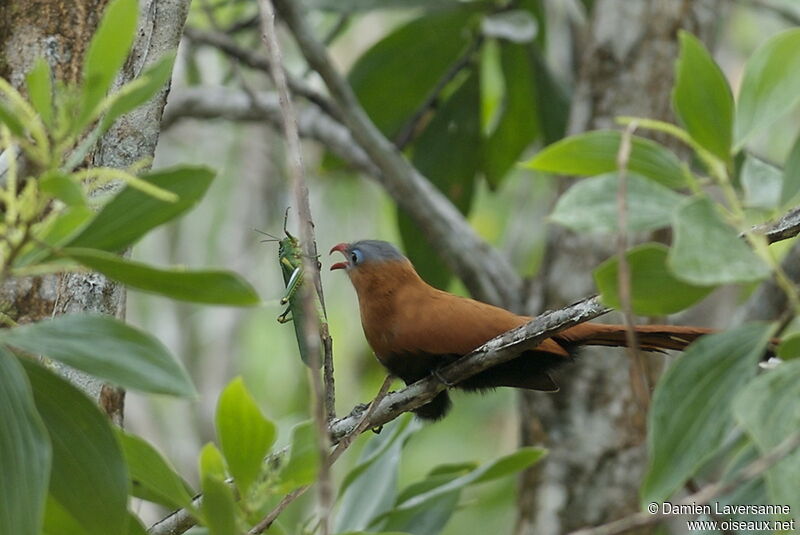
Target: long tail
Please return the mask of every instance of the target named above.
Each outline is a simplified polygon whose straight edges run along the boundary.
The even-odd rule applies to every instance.
[[[695,327],[663,325],[637,325],[636,330],[639,345],[641,349],[648,351],[682,350],[698,338],[707,334],[715,333],[714,329]],[[566,330],[553,337],[556,341],[567,348],[585,345],[608,346],[627,346],[626,329],[625,325],[613,325],[590,323],[583,323]]]

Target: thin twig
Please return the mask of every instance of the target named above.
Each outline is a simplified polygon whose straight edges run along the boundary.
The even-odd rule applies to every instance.
[[[464,69],[471,63],[475,55],[483,42],[483,34],[478,34],[472,41],[460,58],[456,60],[437,82],[434,87],[411,117],[399,131],[395,138],[395,143],[398,149],[403,150],[413,139],[418,130],[422,120],[436,105],[442,92],[449,83]]]
[[[387,192],[438,245],[442,257],[475,297],[484,301],[501,305],[511,310],[520,309],[522,280],[505,257],[481,239],[454,205],[430,181],[423,177],[377,128],[367,115],[349,84],[335,67],[324,46],[314,35],[303,15],[300,3],[293,0],[275,0],[275,5],[310,66],[320,75],[342,114],[342,121],[350,130],[353,137],[381,172],[379,178]]]
[[[631,272],[626,255],[628,243],[627,179],[631,149],[632,137],[637,127],[637,122],[633,121],[626,128],[622,135],[617,157],[618,178],[619,182],[617,195],[618,217],[618,235],[617,246],[618,268],[618,292],[626,329],[627,350],[631,358],[630,369],[631,386],[639,405],[640,425],[644,425],[649,405],[649,387],[636,331],[632,305]]]
[[[760,476],[777,463],[800,447],[800,433],[795,433],[786,439],[769,453],[760,457],[749,464],[737,474],[737,476],[727,481],[720,481],[706,486],[678,502],[677,506],[686,505],[706,504],[715,498],[725,494],[737,488],[742,484]],[[658,512],[652,514],[648,512],[640,512],[600,526],[573,531],[570,535],[615,535],[627,532],[658,523],[674,516],[661,513],[659,508]]]
[[[387,375],[378,393],[362,416],[359,422],[352,431],[341,439],[334,450],[331,455],[331,463],[335,462],[361,433],[372,426],[371,419],[378,406],[386,396],[394,378],[392,375]]]
[[[305,180],[298,128],[276,33],[274,9],[270,0],[259,0],[262,29],[262,37],[268,52],[272,77],[277,90],[283,118],[291,182],[300,225],[301,244],[305,277],[312,282],[325,314],[324,301],[319,268],[317,249],[307,187]],[[318,448],[321,461],[317,481],[321,531],[321,535],[328,535],[331,530],[331,514],[334,490],[330,474],[328,427],[328,420],[326,416],[325,389],[317,369],[323,363],[318,361],[324,345],[330,347],[330,342],[321,344],[323,334],[329,340],[328,327],[321,328],[320,323],[326,321],[319,316],[310,287],[304,283],[300,288],[304,320],[303,333],[312,361],[312,366],[309,370],[314,395],[313,414],[317,429]],[[327,384],[329,391],[333,389],[333,384]],[[332,379],[332,373],[325,375]]]
[[[310,485],[306,485],[296,489],[284,496],[277,506],[266,515],[261,521],[248,531],[248,535],[259,535],[271,527],[274,522],[287,507],[298,498],[304,494],[310,487]]]
[[[263,72],[274,79],[272,68],[269,59],[255,52],[242,47],[231,37],[222,32],[201,30],[186,26],[185,31],[186,37],[196,44],[211,46],[243,65]],[[338,118],[339,113],[334,104],[325,96],[301,80],[294,77],[284,71],[285,78],[292,93],[302,97],[316,105],[323,111],[334,118]]]
[[[460,382],[484,370],[511,359],[527,348],[534,348],[543,340],[571,326],[591,320],[612,310],[599,303],[598,297],[590,297],[567,307],[542,314],[527,324],[498,336],[464,357],[442,369],[439,374],[446,382]],[[335,444],[349,435],[355,437],[353,430],[360,428],[363,433],[369,427],[384,425],[403,414],[427,403],[445,387],[439,378],[427,377],[397,392],[389,392],[380,400],[373,401],[367,409],[362,406],[354,408],[349,415],[331,423],[327,429],[331,442]],[[181,531],[151,528],[148,535],[180,535],[195,524],[190,524]],[[167,517],[181,517],[186,515],[179,511]],[[166,519],[155,525],[171,524]],[[368,411],[369,417],[364,417]]]

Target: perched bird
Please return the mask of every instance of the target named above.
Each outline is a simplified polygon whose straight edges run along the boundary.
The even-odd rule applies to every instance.
[[[338,251],[345,255],[346,261],[333,264],[330,270],[345,269],[357,293],[362,325],[367,340],[381,364],[407,384],[418,381],[472,351],[489,340],[532,319],[479,301],[454,295],[430,286],[418,275],[410,261],[390,243],[375,239],[335,245],[330,252]],[[559,390],[549,372],[570,361],[577,347],[587,345],[626,346],[625,327],[621,325],[583,323],[567,329],[544,341],[535,349],[522,352],[518,357],[477,374],[455,385],[456,388],[473,391],[498,387],[510,387],[551,392]],[[636,326],[640,348],[651,351],[682,350],[697,338],[712,331],[703,328],[661,325]],[[432,420],[440,419],[447,413],[451,404],[447,391],[442,391],[430,402],[414,411],[420,418]]]

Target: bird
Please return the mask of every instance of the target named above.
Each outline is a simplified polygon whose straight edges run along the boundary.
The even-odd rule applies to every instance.
[[[363,331],[370,346],[379,361],[389,372],[409,385],[433,374],[438,377],[438,370],[471,352],[494,337],[531,321],[532,317],[515,314],[505,309],[435,288],[421,278],[409,260],[391,243],[378,240],[363,240],[350,243],[339,243],[331,248],[330,253],[339,252],[345,256],[345,261],[332,264],[330,270],[345,270],[357,294]],[[483,371],[452,386],[467,391],[480,391],[502,387],[552,392],[559,390],[551,374],[557,368],[572,361],[579,346],[626,346],[626,327],[622,325],[583,323],[566,329],[541,342],[537,347],[523,351],[517,357]],[[640,349],[649,351],[682,350],[697,338],[715,331],[709,328],[663,325],[638,325],[636,329]],[[423,420],[438,420],[444,417],[452,406],[448,390],[443,390],[428,403],[414,410],[415,414]]]

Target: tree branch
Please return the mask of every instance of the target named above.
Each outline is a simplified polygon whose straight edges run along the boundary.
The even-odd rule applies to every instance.
[[[235,121],[268,122],[270,126],[277,130],[282,129],[282,122],[277,95],[273,92],[257,92],[253,101],[245,91],[219,86],[202,86],[177,89],[172,92],[164,114],[162,128],[166,130],[185,118],[208,119],[220,118]],[[379,177],[381,173],[352,137],[348,129],[313,105],[296,108],[299,136],[317,141],[356,170],[374,177]]]
[[[609,312],[609,308],[600,304],[596,295],[555,311],[546,312],[524,325],[502,334],[486,343],[468,355],[441,369],[438,375],[450,384],[462,381],[484,370],[512,359],[523,350],[536,347],[545,339],[571,326],[588,321]],[[331,422],[327,431],[333,444],[344,441],[347,446],[357,434],[371,428],[386,424],[403,414],[426,403],[445,388],[445,384],[435,377],[428,377],[398,391],[385,394],[389,381],[385,382],[372,404],[355,407],[348,416]],[[187,511],[180,509],[152,526],[148,531],[148,535],[181,535],[196,523]],[[332,455],[333,461],[343,452],[335,450]]]
[[[396,148],[375,126],[360,105],[351,87],[334,67],[323,44],[316,39],[300,11],[298,3],[291,0],[276,0],[275,5],[292,33],[308,63],[323,79],[342,114],[342,119],[354,138],[381,171],[378,178],[388,193],[440,247],[441,253],[448,266],[459,276],[473,295],[479,299],[514,309],[520,309],[522,281],[505,258],[481,239],[451,202],[410,164]]]
[[[235,40],[225,33],[212,31],[201,30],[187,26],[184,35],[195,44],[211,46],[217,49],[239,63],[256,70],[262,71],[274,80],[269,58],[245,48],[239,46]],[[300,79],[293,76],[284,69],[284,74],[289,88],[293,94],[300,96],[315,104],[326,113],[332,117],[337,118],[339,114],[332,102],[324,95],[313,88]]]

